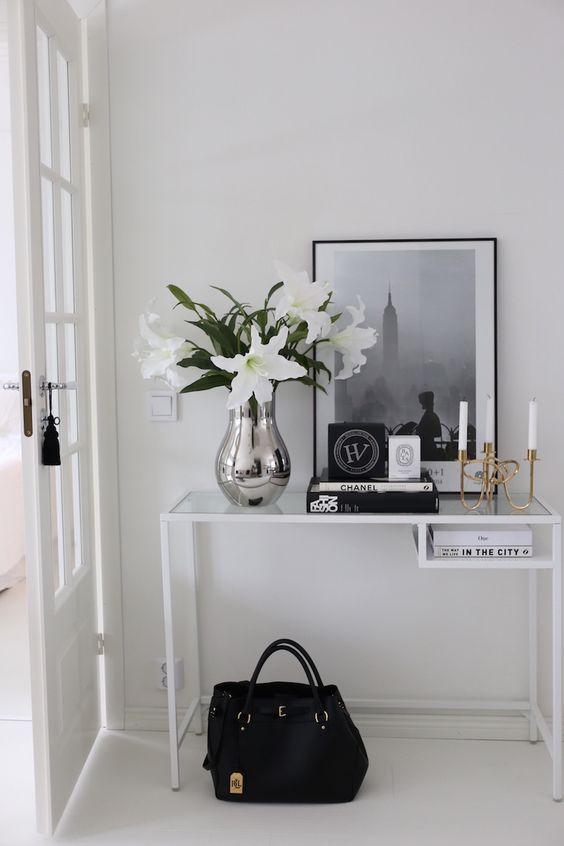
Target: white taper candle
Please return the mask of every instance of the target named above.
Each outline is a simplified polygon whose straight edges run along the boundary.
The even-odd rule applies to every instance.
[[[528,443],[528,450],[537,450],[537,405],[536,398],[533,398],[529,403],[529,420]]]
[[[467,436],[468,414],[468,402],[461,400],[459,408],[459,420],[458,443],[458,447],[459,451],[467,450]]]
[[[488,394],[486,406],[486,418],[485,441],[487,443],[494,443],[494,404],[492,396]]]

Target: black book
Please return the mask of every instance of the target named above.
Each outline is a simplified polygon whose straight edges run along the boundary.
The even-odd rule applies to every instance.
[[[439,496],[436,486],[432,483],[432,490],[424,491],[397,492],[393,491],[375,492],[336,491],[328,492],[320,489],[318,477],[312,477],[306,495],[307,513],[439,513]]]

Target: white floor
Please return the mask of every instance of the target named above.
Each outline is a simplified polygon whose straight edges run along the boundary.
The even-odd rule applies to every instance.
[[[367,739],[371,765],[361,792],[353,804],[336,806],[241,806],[218,802],[213,795],[210,775],[201,768],[206,739],[189,736],[182,749],[183,784],[179,794],[169,790],[167,734],[146,732],[104,732],[100,739],[54,839],[69,846],[193,846],[287,846],[356,846],[507,846],[564,846],[564,804],[556,804],[550,799],[551,775],[550,759],[543,745],[514,742]],[[25,582],[0,595],[0,846],[37,846],[46,840],[35,834]]]
[[[167,735],[154,732],[104,732],[100,738],[54,840],[69,846],[157,846],[307,846],[491,846],[562,846],[564,842],[564,804],[552,802],[549,758],[542,744],[516,742],[367,739],[371,765],[360,794],[352,804],[328,806],[238,805],[219,802],[213,797],[210,775],[201,768],[206,739],[189,736],[182,750],[183,785],[177,794],[168,789]],[[46,841],[34,833],[31,764],[31,724],[2,722],[0,728],[0,845],[5,846],[35,846]]]

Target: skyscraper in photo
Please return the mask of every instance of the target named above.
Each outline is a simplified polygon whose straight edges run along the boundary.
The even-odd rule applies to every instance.
[[[391,285],[389,285],[388,301],[383,314],[382,341],[382,358],[384,370],[395,369],[399,363],[398,336],[398,319],[396,309],[392,303],[391,290]]]

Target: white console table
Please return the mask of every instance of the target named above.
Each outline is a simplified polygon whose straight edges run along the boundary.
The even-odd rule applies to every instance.
[[[185,550],[187,570],[191,585],[189,643],[187,648],[193,676],[196,680],[196,692],[181,722],[177,718],[176,686],[172,683],[167,687],[170,748],[171,783],[174,791],[180,789],[179,749],[191,725],[198,734],[202,732],[202,720],[198,632],[196,527],[198,523],[309,524],[313,530],[321,524],[341,524],[351,527],[359,524],[412,526],[418,567],[455,570],[482,569],[529,570],[529,682],[528,699],[497,702],[458,701],[434,702],[385,702],[389,707],[498,711],[518,711],[528,716],[530,742],[536,742],[539,732],[552,758],[553,799],[562,800],[562,606],[561,517],[545,502],[537,498],[526,512],[513,511],[501,494],[477,513],[466,513],[457,495],[442,495],[439,514],[306,514],[305,509],[305,493],[286,492],[275,506],[244,510],[228,504],[222,494],[218,492],[190,492],[160,517],[166,660],[168,668],[173,668],[175,660],[169,529],[171,523],[181,522],[187,525],[188,539]],[[428,524],[454,524],[463,522],[475,525],[528,523],[533,527],[534,556],[530,559],[516,558],[487,559],[467,558],[434,558],[428,540]],[[552,728],[539,709],[537,686],[538,625],[537,614],[537,571],[551,570],[552,624]]]

